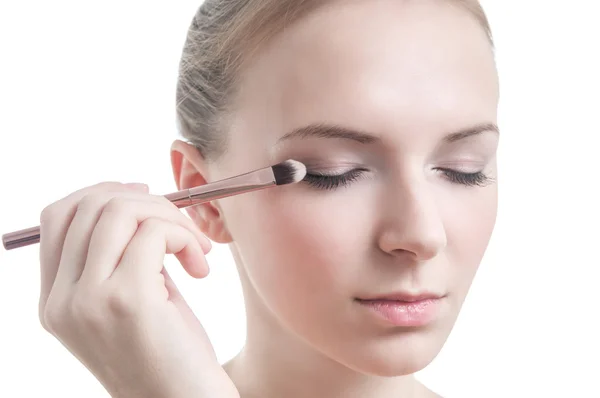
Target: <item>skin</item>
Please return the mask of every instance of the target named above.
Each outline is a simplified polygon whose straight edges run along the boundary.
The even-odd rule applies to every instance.
[[[210,250],[210,242],[190,219],[164,197],[149,194],[148,187],[143,184],[122,184],[114,182],[104,182],[78,190],[46,207],[40,215],[40,277],[39,316],[41,325],[78,359],[97,379],[111,396],[117,398],[145,397],[150,398],[209,397],[235,398],[239,396],[232,381],[218,362],[204,329],[183,298],[163,265],[165,254],[174,254],[191,277],[201,278],[207,275],[208,270],[204,254]]]
[[[497,214],[496,153],[500,134],[490,130],[451,143],[444,140],[448,134],[497,121],[498,82],[492,49],[481,26],[463,9],[435,1],[406,2],[379,0],[333,3],[304,18],[265,44],[245,69],[238,95],[233,98],[227,152],[216,162],[206,162],[192,146],[177,140],[172,146],[172,167],[179,188],[190,187],[292,159],[305,163],[310,173],[342,174],[354,169],[365,170],[353,183],[331,190],[320,189],[305,182],[230,198],[186,210],[202,231],[215,242],[230,244],[242,280],[247,308],[247,343],[240,354],[223,366],[243,397],[418,397],[437,396],[416,381],[413,374],[427,366],[440,352],[453,327],[488,244]],[[403,291],[429,291],[443,296],[437,318],[425,327],[395,327],[382,321],[356,302],[356,298]],[[375,140],[367,144],[345,139],[309,137],[279,141],[286,133],[313,123],[330,124],[371,134]],[[483,172],[490,181],[470,187],[452,181],[439,167],[465,173]]]
[[[498,84],[491,48],[482,30],[467,12],[443,2],[378,1],[333,3],[290,27],[266,45],[241,76],[240,92],[232,101],[228,151],[218,162],[206,162],[192,146],[176,140],[172,149],[173,172],[179,188],[194,186],[294,158],[308,165],[306,182],[227,199],[187,210],[194,223],[164,197],[150,194],[147,186],[103,183],[79,190],[45,208],[40,217],[40,253],[41,281],[39,315],[42,324],[97,377],[112,397],[176,398],[193,396],[230,398],[273,397],[419,397],[436,396],[412,377],[436,357],[450,333],[491,236],[497,214],[496,157],[498,134],[491,125],[496,123]],[[218,362],[207,335],[162,265],[165,254],[174,253],[190,276],[204,278],[208,271],[204,255],[211,247],[203,233],[219,243],[230,243],[240,274],[247,303],[248,341],[241,353],[223,366]],[[402,291],[408,293],[431,292],[442,297],[434,321],[419,327],[393,327],[356,300]],[[288,132],[313,124],[335,125],[315,135],[290,136]],[[360,141],[347,139],[349,129],[363,131]],[[342,174],[355,176],[347,185],[336,184]],[[322,137],[337,132],[336,139]]]

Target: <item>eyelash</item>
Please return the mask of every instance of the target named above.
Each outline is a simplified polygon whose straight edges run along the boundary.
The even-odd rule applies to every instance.
[[[308,184],[318,189],[329,190],[333,190],[341,187],[346,186],[360,178],[367,169],[353,169],[343,174],[337,175],[331,175],[315,173],[307,173],[304,179]],[[484,186],[492,179],[482,172],[470,173],[464,173],[449,169],[438,168],[437,170],[443,173],[450,182],[470,187],[475,186]]]
[[[453,183],[454,183],[470,187],[475,186],[484,186],[492,180],[484,172],[467,173],[459,172],[454,170],[448,169],[438,168],[437,170],[441,172]]]
[[[366,170],[364,169],[354,169],[339,175],[331,175],[315,173],[307,173],[304,179],[307,183],[316,188],[326,190],[333,190],[342,186],[346,186],[360,178]]]

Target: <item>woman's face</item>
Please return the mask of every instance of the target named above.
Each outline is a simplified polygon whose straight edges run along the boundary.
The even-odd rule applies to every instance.
[[[488,243],[495,222],[497,203],[496,169],[498,85],[492,50],[484,31],[465,10],[439,2],[376,1],[332,3],[286,29],[261,49],[244,73],[240,91],[236,99],[227,155],[209,172],[212,180],[291,159],[305,163],[310,176],[302,183],[224,199],[219,204],[238,257],[252,317],[266,319],[335,360],[360,371],[382,375],[397,375],[415,372],[426,366],[437,354],[450,333]],[[360,301],[388,295],[417,296],[423,294],[440,297],[432,303],[407,305],[398,301],[380,302],[379,306]]]

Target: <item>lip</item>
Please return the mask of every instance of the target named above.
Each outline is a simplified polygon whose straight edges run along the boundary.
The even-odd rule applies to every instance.
[[[442,295],[429,292],[418,292],[414,293],[404,292],[399,292],[395,293],[385,294],[369,297],[361,297],[356,300],[361,301],[392,301],[409,302],[414,302],[426,300],[433,300],[440,299],[444,296]]]
[[[420,327],[425,326],[433,322],[439,315],[443,301],[444,296],[431,293],[392,293],[366,298],[355,299],[361,306],[369,310],[370,315],[374,315],[379,321],[383,321],[389,325],[407,327]]]

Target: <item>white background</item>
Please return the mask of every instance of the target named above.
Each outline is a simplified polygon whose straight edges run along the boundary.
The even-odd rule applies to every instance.
[[[494,30],[501,83],[500,207],[498,221],[490,246],[454,331],[440,356],[418,377],[447,398],[494,397],[600,397],[598,305],[600,226],[598,184],[600,85],[600,25],[596,1],[488,0],[483,3]],[[37,224],[41,208],[76,189],[105,180],[148,182],[153,193],[167,193],[175,189],[169,162],[169,145],[175,137],[174,94],[179,56],[188,25],[200,0],[87,2],[83,1],[2,0],[0,7],[0,234]],[[34,246],[0,254],[0,397],[108,397],[92,375],[37,322],[39,286],[38,247]],[[216,245],[209,257],[211,276],[196,282],[181,272],[175,259],[169,257],[168,268],[207,329],[222,362],[234,355],[242,345],[245,331],[242,297],[228,247]]]

